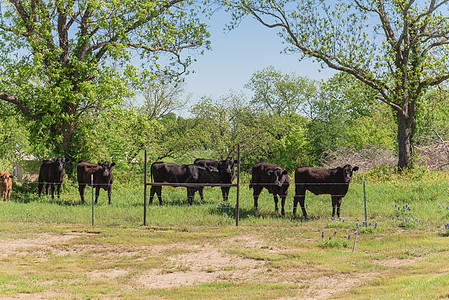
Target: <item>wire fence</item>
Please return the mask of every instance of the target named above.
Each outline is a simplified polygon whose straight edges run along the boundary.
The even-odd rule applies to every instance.
[[[251,182],[251,180],[242,181],[240,171],[240,156],[237,165],[237,177],[235,183],[176,183],[148,182],[148,172],[146,163],[143,183],[137,184],[131,189],[117,181],[111,186],[106,184],[86,183],[79,184],[71,181],[55,182],[26,182],[21,185],[14,184],[11,196],[12,202],[33,203],[31,202],[57,204],[62,214],[70,211],[69,216],[60,220],[71,220],[71,217],[81,219],[86,223],[86,209],[91,209],[90,216],[94,225],[94,219],[104,219],[113,220],[121,224],[142,224],[147,225],[147,210],[152,210],[152,224],[159,222],[158,218],[172,218],[176,216],[166,215],[160,216],[154,213],[155,210],[165,210],[159,205],[155,204],[148,209],[148,194],[147,187],[165,187],[163,193],[167,193],[166,188],[170,187],[170,196],[163,197],[164,206],[177,207],[181,211],[185,211],[199,219],[206,218],[203,211],[201,216],[192,212],[191,205],[187,205],[185,190],[177,191],[175,198],[173,191],[180,187],[200,189],[207,188],[225,187],[230,188],[229,201],[226,205],[221,202],[222,197],[219,192],[210,193],[208,203],[214,203],[216,209],[208,209],[212,213],[224,215],[238,226],[240,215],[240,196],[242,189],[245,197],[245,206],[243,212],[247,219],[255,212],[249,209],[252,203],[254,191],[250,192],[250,187],[262,187],[270,190],[274,187],[280,187],[279,183],[273,182]],[[449,182],[417,183],[406,183],[399,185],[394,182],[366,183],[364,179],[357,182],[296,182],[290,179],[287,198],[286,211],[292,211],[296,187],[302,188],[307,187],[323,189],[324,198],[318,202],[309,200],[317,198],[308,192],[305,197],[305,207],[321,214],[324,210],[327,216],[333,208],[328,194],[363,201],[368,201],[368,206],[356,208],[366,215],[363,222],[367,223],[367,207],[369,212],[384,209],[383,199],[389,199],[396,207],[392,211],[404,213],[398,206],[411,200],[417,202],[421,199],[430,199],[439,205],[438,210],[443,211],[445,206],[449,212]],[[107,193],[103,187],[112,188],[112,208],[107,204]],[[79,187],[85,187],[85,201],[83,206],[79,192]],[[259,199],[264,199],[267,207],[272,198],[262,193]],[[83,212],[82,216],[76,214],[70,207],[80,207]],[[94,205],[96,196],[94,190],[100,188],[98,204]],[[29,211],[24,218],[32,218],[36,216],[35,212]],[[61,197],[57,198],[57,186],[61,186]],[[54,198],[47,197],[47,190],[48,185],[48,195],[51,195],[52,185],[54,190]],[[38,191],[38,185],[43,186],[40,199]],[[346,210],[345,200],[341,208],[342,212]],[[348,192],[338,193],[339,190],[348,188]],[[55,209],[53,214],[60,214]],[[269,210],[273,209],[270,203]],[[198,207],[193,206],[193,211]]]
[[[142,225],[143,216],[142,211],[144,206],[148,204],[148,200],[144,203],[144,192],[141,184],[128,189],[124,184],[116,183],[112,184],[112,206],[108,205],[107,192],[101,189],[98,203],[93,205],[93,212],[91,212],[92,198],[95,202],[95,187],[100,186],[95,184],[86,188],[85,195],[86,202],[82,204],[77,183],[63,181],[59,200],[55,190],[54,199],[43,193],[39,199],[38,188],[39,182],[26,183],[26,188],[14,185],[11,195],[11,201],[26,204],[18,207],[22,212],[14,211],[14,214],[24,214],[22,220],[39,220],[46,221],[48,212],[39,212],[35,205],[27,204],[49,204],[53,207],[50,214],[55,215],[60,222],[79,223],[90,223],[90,219],[95,220],[95,224],[105,224],[109,225],[120,224]],[[393,222],[406,222],[411,219],[422,220],[416,216],[415,207],[427,205],[432,208],[432,213],[449,214],[449,183],[442,181],[430,182],[406,183],[399,184],[394,182],[372,183],[366,183],[366,195],[364,195],[362,183],[350,183],[348,192],[344,198],[341,208],[342,215],[351,211],[358,210],[360,217],[357,221],[361,224],[365,221],[364,215],[363,198],[366,196],[368,216],[380,211],[387,211]],[[150,216],[146,221],[150,224],[165,224],[163,218],[172,218],[171,224],[178,222],[182,224],[196,224],[202,220],[208,220],[206,214],[221,215],[226,222],[236,222],[237,211],[236,204],[237,188],[235,184],[226,184],[230,189],[229,199],[228,203],[223,203],[221,192],[216,188],[222,186],[217,184],[204,184],[206,191],[205,200],[201,202],[197,194],[194,205],[188,205],[186,194],[185,184],[174,184],[171,188],[162,184],[156,184],[163,187],[162,197],[164,202],[162,206],[156,203],[146,209],[151,212]],[[309,192],[305,196],[305,208],[315,216],[330,217],[332,210],[331,197],[327,194],[320,196],[316,196]],[[253,195],[254,191],[249,188],[250,182],[242,182],[239,186],[243,202],[243,210],[239,212],[239,217],[250,218],[258,212],[253,209]],[[267,216],[275,216],[272,196],[264,189],[259,198],[261,214]],[[295,183],[290,184],[285,209],[288,215],[292,214],[295,191]],[[320,185],[330,185],[335,183],[320,183]],[[354,200],[359,204],[354,208]],[[274,185],[270,183],[263,183],[267,186]],[[302,212],[298,210],[299,218]],[[202,206],[209,207],[203,210]]]

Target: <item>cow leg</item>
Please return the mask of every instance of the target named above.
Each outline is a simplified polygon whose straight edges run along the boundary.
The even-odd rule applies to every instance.
[[[60,195],[61,185],[63,184],[59,183],[57,185],[57,198],[60,199]]]
[[[253,188],[254,192],[253,190],[254,202],[254,206],[257,210],[259,209],[258,204],[258,199],[263,188],[264,187],[260,186],[254,185]]]
[[[49,196],[49,192],[50,184],[48,183],[46,183],[45,188],[45,192],[46,196]]]
[[[155,186],[151,186],[150,192],[149,203],[150,204],[154,203],[153,202],[153,199],[154,195],[156,192],[156,188]]]
[[[112,190],[112,186],[109,186],[108,193],[108,202],[110,206],[112,202],[111,203]]]
[[[276,194],[273,194],[274,201],[275,205],[275,210],[277,214],[278,212],[278,198]]]
[[[223,201],[226,202],[228,201],[228,197],[230,188],[228,187],[221,187],[222,191]]]
[[[156,192],[160,205],[162,205],[163,201],[162,203],[162,198],[161,194],[162,186],[158,187],[156,187]]]
[[[204,202],[204,197],[203,192],[204,188],[199,188],[198,191],[199,194],[202,202]],[[194,193],[193,194],[194,196]]]
[[[152,204],[153,202],[154,195],[156,192],[156,194],[161,205],[162,205],[162,201],[161,192],[162,187],[158,186],[152,186],[150,190],[150,193],[149,204]]]
[[[331,198],[332,196],[332,217],[335,217],[335,213],[337,208],[337,205],[339,197],[337,196],[332,195]]]
[[[195,189],[190,187],[187,187],[187,194],[188,202],[191,206],[193,204]]]
[[[50,187],[51,195],[52,199],[54,199],[55,184],[54,186],[53,182],[51,185],[50,183]]]
[[[296,218],[296,214],[298,203],[298,201],[302,210],[303,216],[306,219],[308,219],[307,213],[304,205],[305,201],[305,192],[306,192],[305,188],[300,185],[296,185],[294,200],[293,213],[293,214]]]
[[[340,217],[340,209],[342,201],[342,197],[338,197],[337,202],[337,216]]]
[[[286,195],[282,195],[280,196],[281,198],[281,215],[285,216],[285,209]]]
[[[79,184],[79,193],[81,198],[81,202],[83,203],[85,202],[84,195],[85,190],[86,186],[86,184]]]
[[[100,190],[100,186],[97,186],[95,189],[95,202],[97,205],[97,201],[99,197]]]
[[[39,181],[38,188],[38,192],[40,198],[44,185],[44,183],[40,182]]]

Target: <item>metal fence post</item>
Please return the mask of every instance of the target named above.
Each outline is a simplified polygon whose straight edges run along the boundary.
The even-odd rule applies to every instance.
[[[363,189],[364,199],[364,203],[365,219],[365,227],[367,227],[367,212],[366,197],[365,180],[364,174],[363,176]]]
[[[146,222],[147,206],[147,150],[145,150],[144,155],[144,192],[144,226],[146,226]]]
[[[237,173],[237,192],[236,209],[236,226],[239,226],[239,202],[240,184],[240,143],[238,146],[238,154]]]
[[[94,186],[93,173],[91,173],[91,180],[92,194],[91,192],[92,196],[91,203],[92,219],[92,226],[94,226]]]

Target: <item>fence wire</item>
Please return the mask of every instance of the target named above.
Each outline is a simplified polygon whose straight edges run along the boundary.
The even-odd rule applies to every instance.
[[[405,205],[409,201],[408,197],[413,197],[417,204],[421,198],[430,198],[434,201],[435,211],[449,213],[449,182],[407,183],[383,182],[383,183],[366,183],[366,194],[368,202],[368,211],[371,213],[377,210],[385,209],[385,206],[372,205],[370,202],[378,203],[389,195],[397,200],[390,204],[392,213],[401,215],[413,214],[413,209]],[[14,184],[11,194],[11,202],[24,203],[18,208],[26,210],[26,204],[39,203],[57,204],[51,214],[65,214],[69,211],[74,214],[72,207],[80,207],[85,214],[77,220],[73,220],[74,223],[89,223],[91,198],[92,190],[102,184],[95,184],[85,190],[85,204],[81,204],[81,200],[78,190],[79,186],[77,183],[64,181],[61,186],[60,200],[57,196],[56,186],[53,200],[51,197],[51,188],[48,197],[45,193],[45,187],[40,198],[38,196],[38,184],[60,184],[53,182],[27,182],[22,185]],[[163,206],[154,195],[153,204],[147,206],[152,215],[148,220],[152,224],[163,223],[163,221],[152,220],[153,216],[164,207],[177,207],[177,216],[169,216],[183,219],[182,222],[192,214],[191,209],[195,210],[199,205],[209,205],[214,214],[225,215],[229,220],[235,213],[236,184],[228,185],[230,190],[228,203],[223,206],[221,191],[215,187],[220,185],[207,186],[203,202],[196,193],[193,206],[188,204],[186,193],[183,185],[179,184],[174,187],[163,187],[162,192]],[[129,188],[124,184],[114,183],[112,187],[112,210],[108,204],[107,191],[101,189],[98,202],[95,206],[94,216],[97,224],[124,224],[141,225],[143,216],[141,212],[144,205],[143,184]],[[329,216],[332,210],[331,200],[329,195],[316,196],[309,192],[305,197],[305,207],[315,214]],[[349,190],[342,202],[341,214],[348,210],[346,198],[355,199],[361,202],[363,198],[362,183],[349,183]],[[240,192],[243,196],[241,202],[247,215],[254,214],[251,210],[253,202],[253,191],[249,188],[250,182],[242,182],[240,186]],[[264,189],[258,199],[263,213],[270,214],[274,211],[273,197]],[[293,204],[295,183],[290,183],[285,209],[288,214],[293,210]],[[23,220],[34,220],[34,207],[30,207]],[[72,223],[72,219],[69,215],[65,217],[60,215],[60,220],[67,220]],[[394,222],[404,222],[404,217],[399,218],[394,214]],[[276,185],[273,183],[259,183],[260,185],[269,186]],[[206,217],[199,215],[195,215],[197,221]],[[335,185],[335,183],[319,183],[319,185]],[[298,204],[298,216],[302,215]],[[360,207],[360,215],[363,215],[363,207]],[[195,219],[189,222],[195,223]],[[41,217],[45,222],[45,217]]]

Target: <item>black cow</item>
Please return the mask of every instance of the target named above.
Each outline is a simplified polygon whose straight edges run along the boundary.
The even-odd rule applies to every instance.
[[[213,167],[219,170],[220,178],[221,183],[231,184],[235,178],[235,164],[238,162],[231,157],[227,157],[226,159],[218,161],[209,159],[199,158],[195,159],[194,164],[205,167]],[[228,198],[230,187],[221,187],[222,191],[223,201],[228,201]]]
[[[296,187],[294,201],[293,213],[296,217],[297,204],[300,203],[304,218],[308,218],[307,213],[304,206],[306,189],[310,191],[316,195],[321,194],[330,194],[332,199],[332,206],[333,208],[332,217],[335,217],[335,212],[337,209],[337,216],[340,217],[340,208],[342,199],[346,194],[354,172],[360,168],[356,166],[352,167],[349,163],[345,166],[332,169],[320,169],[308,167],[300,167],[295,170],[295,183]]]
[[[96,204],[99,196],[100,188],[102,188],[109,193],[108,194],[109,204],[111,204],[111,198],[112,186],[114,178],[113,173],[113,168],[115,164],[108,161],[104,162],[92,163],[82,160],[81,159],[77,167],[77,176],[79,187],[79,191],[82,203],[85,201],[84,196],[84,192],[87,185],[91,186],[91,174],[93,174],[93,184],[96,189],[95,198],[95,202]]]
[[[192,164],[190,165],[159,162],[156,162],[151,165],[151,176],[153,177],[154,183],[165,183],[163,182],[172,183],[219,183],[220,181],[219,170],[213,167],[204,167]],[[203,187],[187,186],[187,195],[189,204],[193,204],[194,194],[198,189],[202,201],[203,199]],[[160,203],[162,205],[162,199],[161,194],[162,186],[151,186],[149,203],[151,204],[155,193],[156,193]]]
[[[285,200],[287,196],[290,183],[288,172],[283,168],[277,165],[272,163],[263,162],[259,162],[254,164],[252,170],[252,176],[251,181],[249,187],[254,189],[253,193],[254,199],[254,207],[258,208],[258,199],[261,192],[264,187],[273,195],[275,204],[275,209],[278,213],[278,199],[277,195],[281,196],[281,214],[285,216]]]
[[[41,195],[42,191],[45,185],[45,194],[48,195],[49,193],[49,188],[51,188],[51,195],[53,199],[54,197],[55,185],[57,189],[57,194],[58,200],[60,197],[60,191],[63,181],[65,174],[65,166],[70,160],[63,157],[58,157],[47,160],[43,160],[39,171],[38,184],[38,188],[39,198]]]

